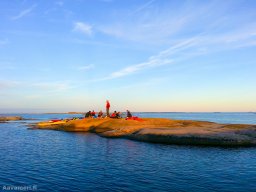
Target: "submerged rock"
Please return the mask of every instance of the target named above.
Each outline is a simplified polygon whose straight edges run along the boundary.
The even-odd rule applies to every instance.
[[[92,132],[104,137],[112,137],[110,138],[122,137],[130,139],[148,142],[171,144],[188,145],[226,146],[256,146],[256,125],[226,124],[221,124],[203,121],[181,120],[176,120],[156,118],[144,118],[136,120],[114,119],[109,118],[101,119],[95,119],[88,118],[81,120],[74,120],[66,122],[55,123],[38,123],[34,128],[45,129],[50,129],[68,131],[79,131]]]

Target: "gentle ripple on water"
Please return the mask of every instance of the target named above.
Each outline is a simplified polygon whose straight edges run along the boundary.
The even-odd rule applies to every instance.
[[[83,133],[74,133],[45,130],[28,130],[25,124],[16,122],[10,123],[0,124],[0,138],[1,142],[0,147],[1,154],[0,163],[0,187],[6,185],[37,185],[38,191],[140,191],[228,191],[255,191],[256,187],[256,148],[237,148],[233,149],[225,148],[203,147],[196,147],[154,144],[139,142],[123,139],[106,139],[93,134]],[[47,117],[39,117],[43,119]]]

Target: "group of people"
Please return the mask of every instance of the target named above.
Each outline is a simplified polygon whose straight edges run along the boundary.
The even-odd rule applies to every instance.
[[[122,113],[120,112],[114,111],[110,116],[110,111],[109,113],[110,107],[110,103],[107,99],[106,104],[106,113],[105,117],[102,111],[102,110],[97,113],[93,110],[92,111],[88,111],[85,115],[85,118],[103,118],[107,117],[114,118],[122,118]],[[127,112],[126,116],[127,118],[131,118],[132,116],[131,112],[129,110],[125,111]]]
[[[93,110],[94,111],[89,111],[85,114],[85,118],[91,118],[89,117],[94,118],[98,118],[96,117],[101,118],[103,118],[103,112],[101,111],[97,113]]]

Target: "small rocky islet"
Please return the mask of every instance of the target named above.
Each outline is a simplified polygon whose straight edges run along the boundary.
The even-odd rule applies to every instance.
[[[16,121],[23,120],[25,119],[20,116],[0,116],[0,122],[1,122]]]
[[[256,146],[256,125],[242,124],[222,124],[204,121],[182,120],[176,120],[160,118],[141,118],[129,120],[123,119],[101,118],[99,119],[89,118],[67,121],[49,122],[41,122],[33,125],[32,129],[48,129],[75,132],[90,132],[95,133],[103,137],[114,138],[127,138],[129,139],[147,142],[158,143],[182,145],[190,145],[213,146],[231,147],[250,146]]]

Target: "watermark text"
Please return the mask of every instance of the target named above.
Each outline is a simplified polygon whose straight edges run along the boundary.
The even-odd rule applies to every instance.
[[[3,185],[0,189],[2,188],[2,191],[37,191],[37,185],[27,185],[21,186],[23,185],[18,186],[10,185]]]

